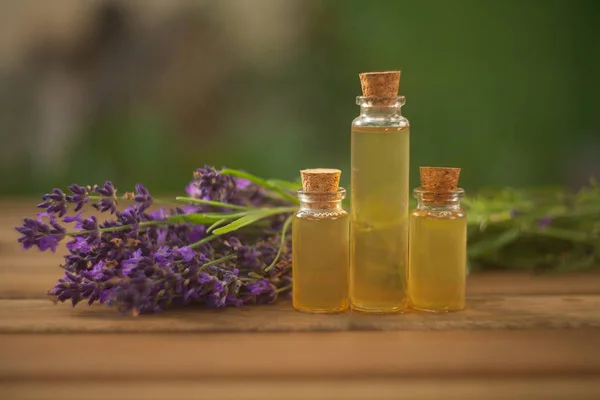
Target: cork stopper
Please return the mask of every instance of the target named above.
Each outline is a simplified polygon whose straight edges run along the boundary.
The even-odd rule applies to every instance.
[[[320,193],[331,192],[337,192],[341,175],[341,171],[337,169],[331,169],[320,168],[316,169],[312,169],[300,170],[301,174],[303,191],[308,192],[316,192]]]
[[[442,204],[449,200],[447,193],[457,191],[458,187],[458,182],[461,169],[457,168],[429,167],[420,167],[421,190],[434,193],[426,193],[423,195],[423,199],[428,202]]]
[[[338,197],[338,191],[341,171],[337,169],[316,168],[318,169],[309,169],[301,170],[302,188],[304,192],[310,193],[315,201],[307,203],[308,208],[319,209],[335,208],[335,201]]]
[[[370,72],[360,73],[359,76],[361,84],[363,96],[384,97],[394,97],[398,96],[400,81],[400,71],[387,71],[385,72]]]

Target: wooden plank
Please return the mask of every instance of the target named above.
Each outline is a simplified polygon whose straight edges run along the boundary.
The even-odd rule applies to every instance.
[[[108,380],[158,380],[267,379],[271,381],[282,379],[312,379],[457,378],[461,377],[478,378],[573,376],[582,377],[600,374],[600,330],[567,330],[547,331],[533,330],[529,331],[460,331],[426,332],[403,331],[389,332],[336,332],[237,334],[69,334],[5,334],[0,337],[0,381],[43,380],[47,381]]]
[[[468,278],[467,291],[469,295],[481,295],[542,294],[573,295],[600,294],[600,273],[536,275],[525,273],[506,272],[502,273],[484,273],[476,273]],[[42,299],[46,298],[47,289],[51,288],[63,274],[63,270],[58,267],[61,261],[60,254],[20,253],[9,256],[0,255],[0,299]]]
[[[74,309],[68,303],[55,305],[47,300],[0,300],[0,333],[25,333],[29,332],[44,333],[121,332],[126,333],[147,332],[262,332],[309,331],[354,331],[484,329],[537,329],[600,328],[600,295],[587,296],[536,296],[474,297],[469,299],[469,306],[464,311],[444,314],[409,312],[402,314],[379,315],[375,316],[352,312],[330,315],[300,313],[293,310],[289,301],[282,301],[272,306],[252,306],[241,309],[208,310],[197,307],[171,310],[167,312],[135,318],[121,315],[108,307],[80,305]]]
[[[370,399],[387,400],[397,399],[434,400],[451,398],[470,399],[513,399],[542,400],[565,399],[591,400],[600,398],[600,380],[588,377],[554,378],[536,379],[419,379],[326,380],[304,380],[250,381],[243,380],[207,381],[170,381],[166,382],[146,381],[125,382],[121,381],[99,381],[51,382],[45,381],[5,382],[0,383],[0,397],[13,400],[43,400],[47,399],[78,400],[84,398],[88,400],[123,399],[186,400],[206,399],[239,400],[293,399],[360,400]]]
[[[48,252],[43,253],[33,250],[23,251],[17,242],[18,234],[13,228],[21,223],[22,216],[35,216],[39,210],[35,208],[36,199],[26,199],[22,201],[1,202],[0,209],[0,299],[44,299],[46,290],[54,285],[62,273],[59,265],[65,252],[64,246],[60,246],[55,254]],[[535,275],[525,272],[508,272],[478,273],[468,277],[468,293],[472,295],[545,294],[600,294],[600,271],[589,273],[575,273],[543,275]]]

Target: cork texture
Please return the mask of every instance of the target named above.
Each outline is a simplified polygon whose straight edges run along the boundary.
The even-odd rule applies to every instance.
[[[421,187],[423,190],[439,192],[447,192],[456,191],[458,187],[458,182],[461,169],[457,168],[431,167],[420,167],[420,171]]]
[[[423,200],[428,203],[433,204],[445,204],[449,202],[452,196],[448,195],[449,192],[455,192],[458,188],[458,182],[461,169],[459,168],[431,167],[420,167],[421,190],[426,191],[423,195]]]
[[[400,71],[386,71],[384,72],[370,72],[360,73],[359,76],[361,84],[363,96],[384,97],[394,97],[398,96],[400,81]]]
[[[307,192],[324,193],[334,193],[338,190],[341,173],[341,171],[337,169],[316,168],[318,169],[308,169],[300,171],[301,175],[303,191]]]

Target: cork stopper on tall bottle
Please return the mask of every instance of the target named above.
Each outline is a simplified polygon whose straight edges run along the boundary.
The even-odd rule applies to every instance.
[[[341,171],[337,169],[318,168],[316,169],[309,169],[301,170],[302,187],[304,192],[308,193],[316,200],[307,204],[309,208],[321,209],[334,208],[335,206],[335,201],[337,198]]]
[[[458,182],[461,169],[457,168],[431,167],[420,167],[421,189],[427,193],[423,193],[423,199],[428,202],[442,204],[448,202],[451,197],[449,193],[458,191]]]
[[[400,75],[401,71],[386,71],[384,72],[370,72],[360,73],[359,76],[361,84],[363,96],[389,98],[398,96],[400,81]]]

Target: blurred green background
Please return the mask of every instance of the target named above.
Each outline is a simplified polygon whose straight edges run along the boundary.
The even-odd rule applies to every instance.
[[[600,127],[597,96],[600,85],[600,1],[594,0],[432,0],[410,1],[222,0],[218,1],[134,0],[126,1],[24,0],[0,2],[0,195],[36,195],[70,183],[91,184],[110,179],[124,192],[140,181],[154,193],[181,193],[196,167],[208,164],[243,169],[264,177],[295,179],[301,167],[341,167],[346,187],[349,180],[349,125],[358,112],[354,97],[360,94],[358,72],[402,69],[401,92],[408,100],[403,112],[411,122],[411,186],[418,185],[418,165],[462,166],[461,184],[470,191],[484,186],[585,185],[591,176],[600,177]]]

